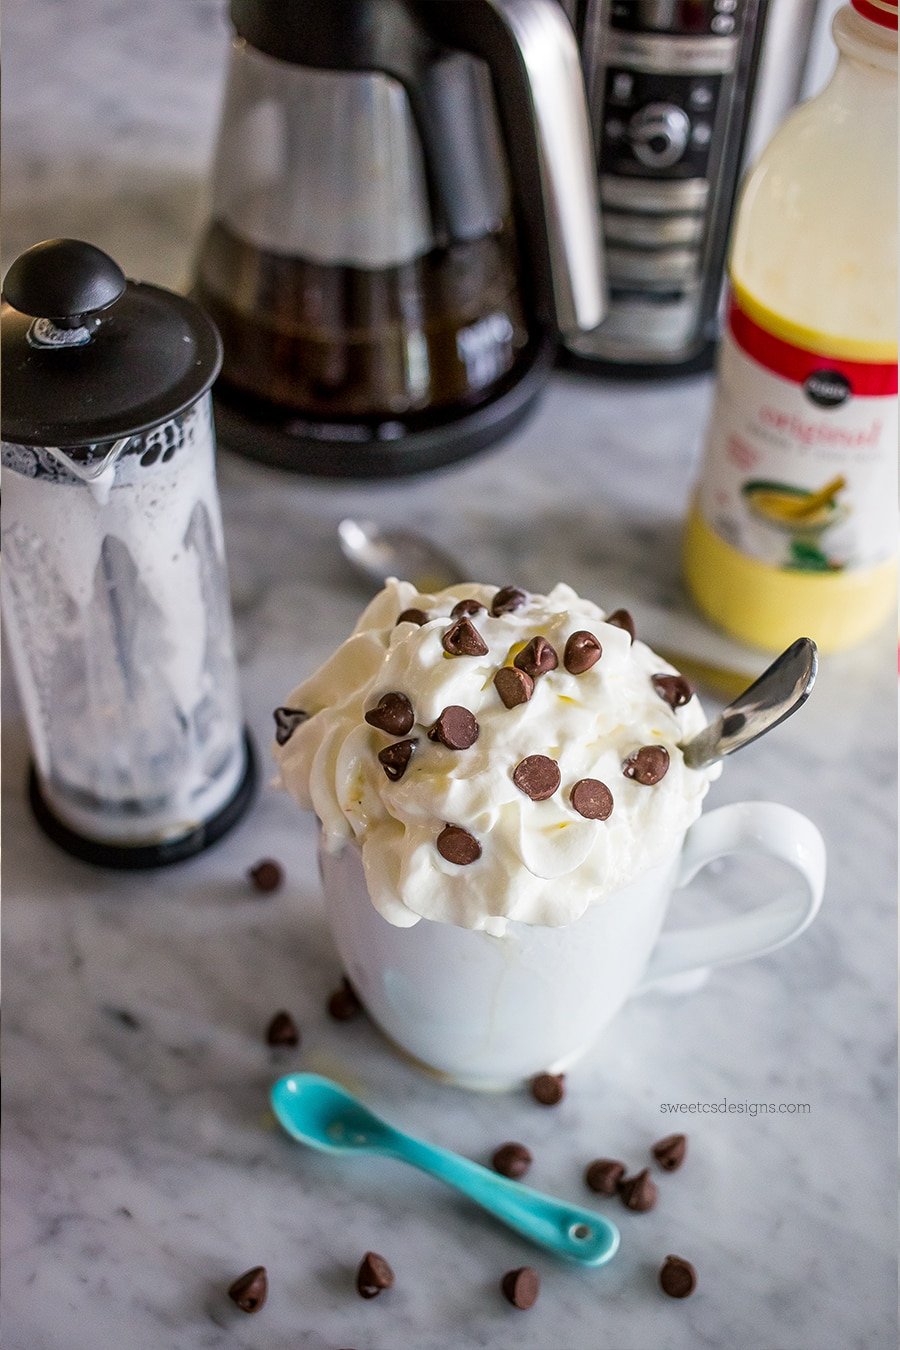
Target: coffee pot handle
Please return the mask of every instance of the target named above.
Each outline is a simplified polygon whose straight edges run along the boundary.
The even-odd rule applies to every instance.
[[[434,40],[484,59],[491,71],[513,177],[537,267],[535,304],[539,317],[566,336],[595,328],[604,318],[606,295],[596,174],[588,110],[576,38],[558,0],[429,0],[418,11]]]

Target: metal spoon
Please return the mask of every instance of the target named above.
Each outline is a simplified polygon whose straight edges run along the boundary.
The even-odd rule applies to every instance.
[[[729,705],[718,718],[682,747],[685,763],[692,768],[702,768],[745,746],[769,731],[795,712],[807,699],[816,679],[818,664],[816,644],[809,638],[799,638],[766,669],[763,674]]]
[[[406,1134],[383,1121],[349,1093],[327,1078],[307,1073],[293,1073],[277,1080],[270,1093],[271,1105],[280,1124],[297,1141],[332,1154],[374,1153],[404,1161],[452,1186],[526,1238],[557,1254],[590,1267],[607,1263],[619,1246],[619,1232],[613,1224],[594,1212],[542,1194],[471,1161]]]
[[[409,581],[422,593],[431,593],[466,579],[458,563],[431,541],[416,533],[400,529],[385,529],[370,521],[358,521],[348,518],[338,524],[339,546],[344,557],[359,575],[381,587],[391,575]]]

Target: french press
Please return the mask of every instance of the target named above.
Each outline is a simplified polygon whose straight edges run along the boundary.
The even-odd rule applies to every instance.
[[[39,824],[60,846],[89,862],[116,867],[154,866],[187,857],[212,843],[240,817],[252,795],[256,769],[241,718],[219,505],[214,474],[214,438],[208,390],[221,364],[221,345],[215,326],[194,303],[156,286],[128,281],[110,257],[88,243],[63,239],[38,244],[19,257],[6,274],[3,293],[3,605],[11,656],[32,745],[30,800]]]

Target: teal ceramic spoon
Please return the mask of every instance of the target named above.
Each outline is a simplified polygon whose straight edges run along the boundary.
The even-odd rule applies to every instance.
[[[277,1080],[271,1091],[271,1105],[280,1124],[297,1141],[332,1154],[375,1153],[407,1162],[458,1190],[521,1235],[556,1254],[588,1266],[601,1266],[613,1256],[619,1244],[619,1232],[613,1224],[595,1213],[542,1194],[449,1151],[424,1142],[388,1125],[336,1083],[315,1074],[294,1073]]]

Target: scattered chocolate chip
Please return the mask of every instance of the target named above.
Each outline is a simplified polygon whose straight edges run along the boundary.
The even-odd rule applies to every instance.
[[[329,1016],[338,1021],[349,1021],[362,1011],[362,1005],[352,984],[347,978],[343,976],[342,985],[330,995],[327,1006]]]
[[[425,624],[429,621],[429,617],[423,610],[414,607],[406,609],[399,614],[395,623],[396,626],[404,622],[409,622],[421,626]]]
[[[538,754],[526,757],[517,764],[512,775],[515,786],[533,801],[543,801],[552,796],[559,787],[561,779],[559,767],[556,761],[546,756]]]
[[[528,594],[519,588],[512,586],[507,586],[498,590],[493,598],[491,606],[491,613],[495,616],[516,611],[524,607],[528,602]]]
[[[266,1043],[271,1046],[298,1046],[300,1039],[300,1033],[293,1018],[287,1011],[281,1010],[274,1015],[269,1024],[266,1033]]]
[[[606,820],[612,812],[614,803],[612,793],[601,780],[586,778],[578,781],[570,791],[570,801],[574,810],[587,819]]]
[[[447,825],[439,834],[436,842],[439,853],[448,861],[460,866],[471,864],[481,857],[481,846],[473,835],[459,826]]]
[[[620,628],[628,633],[632,643],[635,641],[636,635],[635,625],[631,614],[625,609],[618,609],[604,619],[606,623]]]
[[[255,889],[261,893],[270,893],[276,891],[282,885],[284,878],[283,868],[278,862],[272,859],[261,859],[248,870],[248,875]]]
[[[550,1106],[558,1104],[563,1098],[565,1091],[565,1074],[553,1074],[544,1072],[537,1075],[531,1080],[530,1087],[532,1095],[536,1101],[543,1105]]]
[[[467,709],[458,705],[451,705],[443,710],[428,732],[429,739],[436,741],[453,750],[463,750],[472,746],[478,738],[479,726],[475,716]]]
[[[662,1139],[652,1146],[652,1154],[662,1168],[666,1171],[674,1171],[681,1167],[686,1155],[687,1140],[685,1134],[673,1134]]]
[[[413,727],[415,719],[413,709],[409,699],[402,693],[394,691],[383,694],[376,706],[365,713],[365,722],[394,736],[405,736]]]
[[[286,707],[278,707],[273,712],[276,728],[276,745],[281,746],[287,743],[293,733],[299,725],[309,719],[309,714],[303,710]]]
[[[493,682],[502,701],[506,708],[511,708],[529,701],[534,691],[534,682],[531,676],[520,668],[503,666],[496,672]]]
[[[661,674],[656,674],[651,677],[652,686],[662,699],[673,709],[683,706],[692,698],[694,692],[693,688],[687,679],[681,675]]]
[[[558,657],[555,650],[546,638],[536,635],[514,659],[514,665],[528,674],[534,679],[558,667]]]
[[[268,1291],[267,1270],[262,1265],[248,1270],[234,1281],[227,1290],[228,1296],[241,1310],[247,1313],[255,1313],[264,1305]]]
[[[501,1291],[508,1302],[518,1309],[526,1310],[532,1307],[538,1298],[540,1287],[539,1276],[533,1268],[527,1266],[506,1272],[501,1281]]]
[[[648,745],[640,748],[625,759],[622,766],[623,776],[644,785],[655,785],[664,777],[669,767],[669,755],[665,747],[658,745]]]
[[[564,665],[567,671],[576,675],[584,673],[595,665],[602,655],[602,646],[598,638],[592,633],[586,630],[579,630],[572,634],[567,640],[564,651]]]
[[[487,654],[488,648],[480,634],[468,618],[459,619],[443,633],[441,640],[442,646],[448,654],[456,656],[482,656]]]
[[[657,1186],[650,1176],[649,1169],[645,1168],[634,1176],[623,1178],[618,1184],[618,1192],[623,1203],[626,1207],[635,1212],[647,1212],[655,1206],[658,1196]]]
[[[526,1174],[532,1164],[532,1155],[526,1146],[516,1142],[508,1142],[497,1149],[492,1158],[492,1165],[495,1170],[502,1175],[512,1179],[519,1179]]]
[[[376,1253],[370,1251],[365,1254],[357,1272],[356,1287],[361,1297],[368,1299],[376,1297],[384,1290],[391,1288],[395,1281],[394,1272],[385,1258]]]
[[[695,1267],[688,1261],[675,1255],[667,1255],[659,1274],[659,1282],[664,1293],[673,1298],[684,1298],[693,1293],[697,1284],[697,1277]]]
[[[485,605],[473,598],[464,598],[457,602],[453,607],[450,613],[450,618],[457,619],[466,616],[475,614],[486,609]]]
[[[402,778],[418,743],[415,739],[406,739],[391,744],[380,751],[377,757],[390,781],[395,782]]]
[[[601,1158],[595,1160],[589,1164],[585,1172],[585,1181],[588,1187],[596,1193],[611,1197],[617,1193],[618,1185],[625,1174],[626,1169],[624,1164],[616,1160]]]

